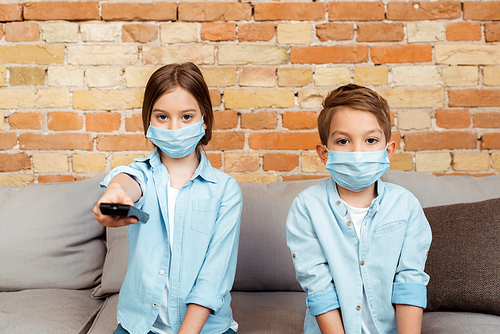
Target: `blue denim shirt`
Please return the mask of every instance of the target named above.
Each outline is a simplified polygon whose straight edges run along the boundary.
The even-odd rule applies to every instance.
[[[346,219],[347,209],[340,199],[334,179],[330,178],[305,190],[297,196],[290,209],[286,226],[287,243],[291,252],[297,279],[307,294],[307,309],[304,329],[304,333],[321,333],[314,317],[340,307],[341,313],[346,334],[361,333],[361,309],[364,286],[371,315],[378,332],[386,334],[397,332],[394,304],[406,304],[426,308],[426,286],[430,277],[423,271],[431,241],[431,231],[418,200],[407,190],[397,185],[377,181],[378,196],[372,201],[367,215],[362,222],[362,230],[358,240],[354,225]]]
[[[128,234],[129,252],[128,269],[120,292],[117,314],[121,325],[132,334],[144,334],[150,330],[158,315],[168,272],[170,267],[170,286],[168,298],[168,311],[174,333],[178,331],[190,303],[198,304],[213,310],[201,333],[224,333],[232,324],[232,312],[230,306],[231,297],[229,292],[233,284],[236,268],[242,201],[241,191],[235,179],[212,167],[202,152],[199,165],[188,183],[181,188],[177,196],[174,223],[174,236],[172,254],[169,245],[169,229],[167,207],[167,187],[169,178],[168,171],[161,161],[157,149],[148,157],[136,160],[130,165],[113,169],[100,185],[105,188],[114,176],[120,173],[125,173],[131,176],[140,184],[143,194],[135,206],[150,214],[150,219],[146,224],[140,223],[129,226]]]

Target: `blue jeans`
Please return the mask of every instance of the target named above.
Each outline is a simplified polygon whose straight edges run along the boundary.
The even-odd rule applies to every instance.
[[[114,332],[112,333],[115,334],[130,334],[120,325],[122,324],[118,324],[118,326]],[[236,332],[230,328],[225,332],[222,334],[236,334]],[[151,330],[148,334],[154,334]]]

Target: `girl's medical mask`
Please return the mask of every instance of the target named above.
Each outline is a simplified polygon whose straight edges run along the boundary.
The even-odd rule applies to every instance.
[[[326,169],[330,172],[333,178],[338,185],[348,190],[356,192],[362,191],[370,186],[380,178],[390,167],[390,163],[386,149],[381,151],[363,152],[351,152],[329,151],[326,165]]]
[[[203,118],[201,121],[191,125],[174,130],[169,130],[156,127],[150,125],[147,132],[146,137],[150,140],[166,154],[172,158],[182,158],[192,153],[201,139],[205,134],[205,130],[203,126],[204,123]]]

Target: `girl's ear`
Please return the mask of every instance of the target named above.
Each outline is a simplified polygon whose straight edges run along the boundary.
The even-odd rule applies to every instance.
[[[395,141],[389,141],[389,143],[387,145],[387,153],[389,160],[392,157],[396,149],[396,145]]]
[[[317,144],[316,147],[316,151],[321,161],[326,165],[328,158],[328,151],[325,147],[325,146],[321,144]]]

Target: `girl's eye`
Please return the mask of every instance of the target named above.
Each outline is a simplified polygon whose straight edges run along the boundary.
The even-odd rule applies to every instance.
[[[165,121],[167,119],[166,115],[158,115],[157,118],[162,121]]]
[[[341,145],[345,145],[348,144],[349,141],[346,139],[341,139],[337,141],[337,144]]]
[[[192,115],[186,114],[187,115],[183,115],[182,118],[184,121],[188,121],[192,119],[193,117]]]
[[[367,139],[367,142],[370,144],[374,144],[378,142],[378,139],[374,138],[371,138]]]

